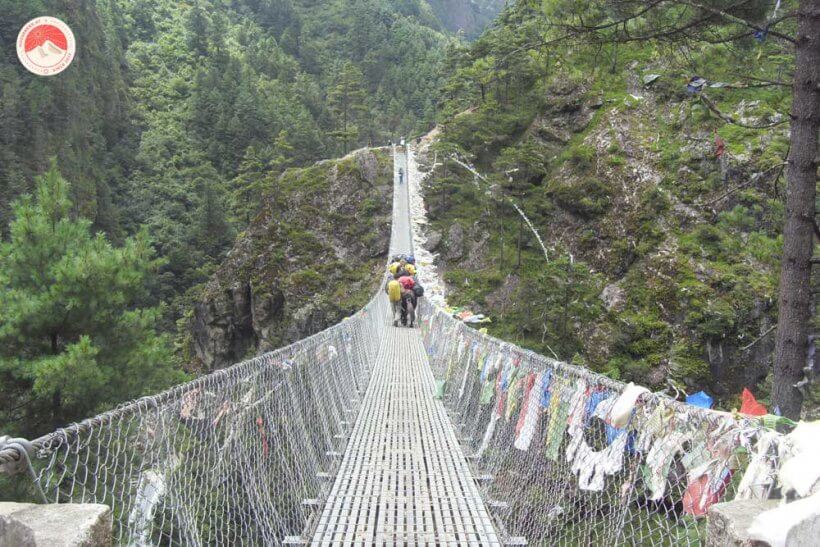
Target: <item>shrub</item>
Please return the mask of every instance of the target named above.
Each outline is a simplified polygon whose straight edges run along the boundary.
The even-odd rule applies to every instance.
[[[696,383],[700,384],[707,382],[711,379],[711,371],[708,363],[700,357],[694,354],[687,345],[679,344],[673,348],[671,361],[672,367],[672,374],[675,379],[684,380],[688,383]]]
[[[606,212],[611,202],[611,191],[609,187],[599,180],[594,178],[586,178],[575,184],[554,181],[550,184],[549,191],[556,203],[564,209],[586,218],[591,218]]]
[[[594,147],[582,144],[578,144],[569,148],[569,149],[562,154],[562,159],[569,162],[573,166],[582,170],[586,170],[592,168],[596,155],[596,150]]]

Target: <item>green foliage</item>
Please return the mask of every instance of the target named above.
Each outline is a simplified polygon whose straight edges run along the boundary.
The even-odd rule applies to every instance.
[[[683,344],[679,344],[673,347],[671,360],[672,370],[674,377],[681,380],[685,380],[688,385],[697,385],[709,381],[711,376],[709,365],[701,356],[695,354],[690,346]]]
[[[238,222],[249,223],[260,204],[266,183],[270,177],[274,177],[291,162],[287,154],[293,149],[287,142],[287,131],[283,130],[277,138],[273,146],[258,149],[254,146],[249,146],[241,163],[237,175],[231,182],[231,204],[234,217]]]
[[[71,197],[77,210],[92,221],[95,229],[105,230],[116,240],[122,235],[116,199],[125,181],[124,173],[130,164],[129,139],[133,134],[129,112],[127,88],[123,72],[124,60],[120,37],[112,30],[122,24],[120,13],[107,2],[101,2],[99,11],[87,2],[81,6],[48,0],[2,0],[0,4],[0,34],[4,47],[0,49],[0,237],[7,236],[12,202],[17,196],[34,191],[34,176],[48,169],[48,158],[56,155],[65,174],[75,182],[71,189]],[[78,39],[77,62],[56,78],[42,78],[28,73],[17,59],[14,38],[26,21],[44,14],[56,16],[69,23]]]
[[[584,178],[577,182],[552,180],[547,189],[558,205],[567,210],[586,218],[590,218],[605,213],[611,204],[611,189],[603,182],[596,178]]]
[[[309,295],[316,294],[322,291],[325,280],[322,275],[315,271],[310,269],[302,269],[288,277],[286,283],[299,290],[302,294]]]
[[[565,256],[544,265],[532,284],[527,284],[522,287],[520,296],[528,308],[533,311],[531,320],[524,325],[535,332],[542,331],[542,339],[546,339],[555,351],[560,351],[562,355],[572,355],[583,347],[582,333],[580,326],[595,320],[601,315],[602,306],[598,296],[602,287],[600,278],[589,269],[587,265],[571,261]]]
[[[13,207],[15,219],[10,226],[10,242],[0,245],[0,306],[4,311],[0,321],[0,384],[7,395],[0,407],[0,422],[7,428],[29,435],[79,419],[100,407],[160,389],[183,378],[175,371],[167,337],[156,335],[155,328],[160,310],[144,306],[150,279],[162,261],[155,258],[150,240],[144,230],[125,241],[122,247],[114,248],[101,233],[91,236],[91,221],[73,216],[68,184],[53,165],[46,174],[39,178],[35,196],[24,196]]]
[[[561,158],[563,161],[567,161],[574,167],[581,171],[585,171],[593,169],[596,157],[596,151],[594,147],[582,144],[578,144],[569,148],[569,149],[562,154]]]
[[[528,190],[531,185],[539,185],[547,172],[547,162],[542,149],[533,139],[526,139],[515,145],[503,149],[500,153],[493,166],[494,170],[502,172],[508,176],[503,184],[505,189],[515,194]]]
[[[470,150],[476,157],[485,159],[489,155],[494,155],[503,147],[507,145],[517,137],[532,121],[535,115],[534,104],[529,104],[524,108],[505,107],[493,101],[485,104],[483,108],[473,112],[466,112],[454,118],[446,125],[444,139],[462,149]]]
[[[642,220],[649,220],[662,214],[670,208],[670,200],[666,193],[661,189],[657,187],[652,187],[641,195],[640,210],[642,214]]]
[[[698,308],[694,307],[686,316],[685,323],[689,326],[697,329],[700,334],[706,338],[712,339],[724,337],[727,332],[731,332],[735,326],[735,311],[731,303],[721,299],[715,300],[708,300],[703,306]]]
[[[654,360],[665,351],[671,341],[672,332],[669,324],[655,314],[649,313],[624,313],[619,316],[619,332],[616,338],[616,347],[632,357],[637,358],[646,358]]]

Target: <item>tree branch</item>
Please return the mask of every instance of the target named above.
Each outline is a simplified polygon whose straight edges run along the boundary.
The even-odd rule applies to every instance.
[[[745,124],[720,111],[712,101],[702,92],[699,95],[700,100],[716,115],[725,122],[728,123],[749,129],[765,129],[777,126],[790,121],[790,117],[784,117],[784,119],[777,122],[761,125],[753,125]]]
[[[650,11],[665,1],[666,0],[657,0],[650,2],[642,9],[635,13],[621,19],[607,23],[595,26],[588,26],[583,24],[583,19],[579,16],[582,23],[580,27],[571,27],[573,28],[580,29],[586,32],[592,32],[602,30],[613,27],[616,27],[621,24],[635,19]]]
[[[746,182],[736,186],[718,197],[702,205],[708,207],[724,199],[738,190],[746,187],[760,180],[768,172],[778,168],[782,168],[786,165],[785,161],[784,163],[777,165],[758,173]]]
[[[736,77],[748,79],[748,80],[762,83],[767,84],[771,86],[779,86],[791,88],[793,84],[777,80],[771,80],[763,78],[751,76],[747,74],[741,74],[735,73],[734,76]]]
[[[672,0],[675,2],[693,7],[722,17],[727,20],[737,24],[749,27],[758,31],[765,32],[789,42],[796,46],[796,40],[790,36],[780,33],[769,28],[763,28],[749,21],[730,14],[720,9],[707,6],[691,0]]]
[[[729,43],[733,42],[741,38],[748,36],[752,34],[752,30],[748,30],[724,37],[719,37],[711,39],[707,38],[700,39],[704,42],[714,45]]]
[[[778,324],[774,324],[757,338],[747,345],[741,348],[740,347],[740,351],[746,351],[774,330],[775,330]]]

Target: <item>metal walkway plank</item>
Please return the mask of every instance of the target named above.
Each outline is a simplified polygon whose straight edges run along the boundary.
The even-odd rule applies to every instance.
[[[370,383],[335,481],[312,538],[311,545],[501,545],[493,524],[442,403],[434,399],[434,380],[418,329],[387,328],[374,366]]]

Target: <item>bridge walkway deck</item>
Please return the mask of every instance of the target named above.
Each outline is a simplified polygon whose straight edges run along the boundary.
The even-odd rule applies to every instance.
[[[418,329],[389,327],[386,331],[367,391],[339,470],[310,545],[501,545],[500,541],[442,403],[434,398],[434,380]]]

